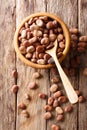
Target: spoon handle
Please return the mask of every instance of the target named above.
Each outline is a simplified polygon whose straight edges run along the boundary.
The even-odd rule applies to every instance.
[[[78,97],[74,89],[73,88],[73,87],[70,82],[68,78],[62,68],[57,58],[56,54],[55,53],[53,57],[58,70],[62,81],[64,87],[69,100],[73,105],[74,103],[78,102]]]

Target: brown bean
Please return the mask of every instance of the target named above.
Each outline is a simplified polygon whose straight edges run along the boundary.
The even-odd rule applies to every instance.
[[[53,24],[56,29],[58,26],[58,22],[55,20],[53,20]]]
[[[34,36],[40,37],[44,34],[41,33],[43,32],[39,30],[34,30],[33,33]]]
[[[55,109],[58,115],[59,114],[63,114],[63,109],[60,107],[56,107]]]
[[[44,57],[45,53],[40,53],[39,56],[40,59],[44,59]]]
[[[19,49],[21,53],[22,54],[26,54],[26,48],[24,46],[20,46]]]
[[[58,27],[58,33],[62,33],[63,31],[61,27]]]
[[[79,41],[87,42],[87,36],[81,36],[80,38],[79,36]]]
[[[81,94],[82,93],[78,90],[75,90],[76,93],[79,97]]]
[[[51,112],[46,112],[43,117],[45,117],[43,118],[47,120],[50,119],[52,116]]]
[[[52,49],[50,48],[54,47],[54,45],[52,41],[50,44],[46,46],[46,49]]]
[[[49,21],[46,25],[47,30],[48,29],[52,29],[54,26],[53,22],[51,21]]]
[[[46,63],[47,62],[43,59],[39,59],[38,58],[37,63],[41,65],[45,65]]]
[[[35,89],[37,86],[36,82],[34,81],[33,81],[29,83],[28,88],[31,89]]]
[[[60,91],[58,91],[54,93],[53,96],[55,98],[59,98],[62,94],[62,92]]]
[[[81,47],[86,48],[87,46],[86,42],[79,42],[78,45],[78,47]]]
[[[71,46],[74,51],[77,47],[77,43],[75,41],[71,41]]]
[[[40,30],[40,27],[34,23],[31,25],[30,26],[30,31],[36,30]]]
[[[34,72],[32,76],[35,80],[36,79],[40,78],[40,76],[41,76],[39,72]]]
[[[79,53],[85,52],[85,48],[83,47],[78,47],[77,49]]]
[[[21,113],[24,117],[29,118],[29,114],[27,110],[23,110]]]
[[[45,50],[44,46],[38,46],[37,45],[36,50],[38,53],[43,53]]]
[[[58,42],[62,41],[64,37],[63,34],[59,34],[57,37]]]
[[[74,34],[78,34],[79,30],[78,32],[78,28],[71,28],[70,31],[70,33]]]
[[[38,19],[37,18],[36,23],[39,27],[43,27],[44,26],[44,22],[40,19]]]
[[[33,17],[29,19],[28,24],[31,25],[33,23],[34,19]]]
[[[24,56],[28,59],[32,58],[32,53],[28,53]]]
[[[41,44],[45,44],[43,45],[49,44],[49,38],[45,37],[41,39]]]
[[[25,22],[25,28],[28,28],[28,24],[29,23]]]
[[[52,97],[49,97],[48,100],[48,105],[52,105],[54,100]]]
[[[32,58],[34,59],[38,59],[39,58],[39,54],[36,50],[34,53],[33,51],[33,55]]]
[[[55,34],[51,34],[49,35],[49,39],[51,42],[55,41],[55,40],[57,36]]]
[[[43,93],[40,93],[39,96],[39,98],[44,99],[46,99],[47,95]]]
[[[44,60],[47,61],[49,60],[51,56],[49,54],[45,54],[44,56]]]
[[[16,78],[18,77],[18,73],[16,69],[14,70],[12,70],[12,75],[15,79]]]
[[[65,112],[71,112],[73,109],[74,108],[70,105],[69,105],[65,107]]]
[[[62,103],[66,103],[67,101],[67,97],[65,96],[61,96],[58,98],[58,102]]]
[[[54,124],[51,126],[51,130],[61,130],[60,127],[60,126]]]
[[[62,52],[58,52],[57,55],[58,59],[59,58],[64,55],[63,54]]]
[[[79,103],[83,103],[85,100],[83,96],[79,96]]]
[[[29,45],[30,44],[28,40],[25,40],[22,44],[23,46],[28,47]]]
[[[53,110],[52,106],[48,105],[45,105],[44,108],[46,111],[52,111]]]
[[[15,85],[14,84],[11,88],[11,92],[16,93],[18,92],[19,86]]]
[[[63,121],[64,120],[64,116],[65,115],[61,114],[57,116],[57,121]]]
[[[24,97],[25,95],[25,99],[30,100],[31,100],[31,96],[29,94],[25,93]]]
[[[63,49],[65,48],[65,45],[63,41],[62,41],[60,42],[59,43],[59,47]]]
[[[31,46],[27,47],[27,52],[30,53],[34,52],[35,51],[35,47],[34,46]]]
[[[42,19],[44,21],[48,21],[48,16],[40,16],[39,19]]]
[[[76,41],[78,41],[78,36],[74,34],[71,35],[71,40]]]
[[[58,89],[58,85],[56,84],[52,84],[50,88],[50,92],[52,92],[52,93],[57,91]]]
[[[19,109],[26,109],[26,105],[23,103],[19,103],[18,106]]]
[[[44,29],[43,32],[44,30],[44,34],[48,34],[49,33],[48,29]]]
[[[59,76],[54,76],[51,80],[52,83],[58,83],[60,80]]]
[[[54,60],[52,57],[50,59],[49,57],[48,64],[54,64]]]
[[[21,35],[22,38],[25,38],[27,34],[26,30],[22,30]]]
[[[37,59],[31,59],[32,62],[35,63],[37,62]]]
[[[29,39],[29,43],[32,44],[35,42],[37,42],[37,37],[33,37]]]
[[[32,32],[27,32],[27,40],[29,40],[30,39],[32,34],[30,33]]]
[[[43,37],[48,37],[48,34],[43,34]]]
[[[57,107],[59,104],[57,99],[55,99],[53,103],[53,107]]]

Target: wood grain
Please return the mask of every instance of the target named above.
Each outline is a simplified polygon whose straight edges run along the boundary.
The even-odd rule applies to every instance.
[[[12,1],[8,0],[9,1],[4,0],[0,0],[0,32],[0,130],[14,130],[15,128],[15,111],[16,113],[15,106],[15,96],[14,94],[10,92],[10,89],[13,84],[15,84],[14,77],[13,79],[11,72],[12,74],[12,69],[16,68],[15,67],[15,53],[13,45],[13,38],[15,30],[15,1],[13,0]]]
[[[79,88],[82,92],[85,98],[86,98],[86,102],[78,105],[74,105],[74,110],[72,113],[64,115],[65,121],[60,123],[56,121],[56,118],[54,118],[51,120],[46,121],[43,119],[43,115],[45,112],[42,107],[46,104],[47,100],[42,100],[38,98],[38,94],[41,92],[45,93],[49,96],[51,95],[49,91],[50,83],[51,85],[51,80],[54,75],[51,68],[51,70],[41,69],[35,69],[28,66],[18,59],[17,54],[15,57],[15,53],[13,43],[13,39],[15,30],[24,18],[29,15],[33,13],[40,12],[49,12],[59,16],[67,24],[69,28],[74,27],[78,27],[82,34],[87,35],[87,14],[86,16],[87,8],[87,0],[75,0],[77,1],[71,0],[38,0],[5,0],[0,0],[0,54],[0,130],[51,130],[51,126],[53,123],[57,124],[61,126],[62,130],[86,130],[87,128],[87,77],[82,75],[83,71],[83,67],[87,67],[87,50],[83,55],[82,53],[81,60],[82,64],[80,69],[78,75],[73,77],[69,77],[71,82],[76,90],[79,86]],[[17,83],[20,87],[19,91],[17,95],[12,94],[10,91],[11,85],[16,84],[16,80],[12,77],[11,71],[17,67],[18,75]],[[29,91],[28,86],[31,81],[33,81],[32,76],[32,74],[37,71],[43,76],[38,80],[35,80],[39,87],[35,90],[30,90]],[[22,115],[20,110],[18,110],[17,106],[19,102],[24,102],[27,106],[27,110],[30,114],[30,118],[27,119]],[[65,60],[63,64],[68,67],[69,65],[69,58],[70,52],[68,56]],[[31,97],[31,101],[27,101],[24,96],[27,92]],[[58,83],[60,89],[65,93],[63,86],[61,82]],[[66,105],[70,104],[68,103],[62,105],[63,110],[64,109]],[[54,111],[53,114],[56,117],[56,113]],[[58,77],[58,72],[57,75]]]
[[[86,112],[87,114],[87,86],[86,88],[87,84],[87,77],[85,76],[83,76],[83,68],[86,67],[87,67],[87,57],[86,59],[87,55],[87,49],[86,52],[82,55],[81,59],[82,65],[82,67],[79,72],[79,90],[81,90],[86,99],[86,102],[82,104],[79,104],[79,107],[78,114],[79,112],[78,117],[79,117],[78,124],[78,129],[81,130],[86,130],[87,128],[87,119],[86,114],[87,116]],[[78,26],[80,31],[83,35],[87,35],[87,18],[86,14],[87,10],[87,0],[79,0],[78,5],[79,9],[78,14],[78,19],[79,17],[78,22]]]
[[[30,116],[30,118],[26,120],[23,116],[19,110],[18,109],[17,121],[17,125],[16,129],[19,130],[33,130],[31,129],[38,130],[46,130],[46,122],[43,118],[43,114],[45,111],[44,112],[43,107],[46,103],[46,100],[43,101],[38,98],[38,95],[40,92],[47,93],[47,89],[49,86],[49,78],[48,71],[50,70],[44,70],[34,69],[26,65],[24,65],[17,57],[17,64],[16,62],[18,73],[19,71],[18,84],[20,87],[20,89],[17,98],[17,105],[20,102],[25,102],[27,106],[27,111],[29,112]],[[37,0],[33,1],[32,0],[26,1],[24,0],[20,2],[20,0],[17,0],[16,12],[17,16],[16,18],[17,20],[17,25],[19,25],[22,19],[23,19],[27,16],[34,12],[44,12],[45,10],[45,3],[46,2]],[[32,79],[32,74],[36,71],[39,71],[41,73],[42,77],[40,80],[36,80],[37,84],[38,84],[38,88],[35,90],[28,90],[28,87],[27,89],[29,82],[30,82],[34,79]],[[31,98],[31,102],[27,102],[24,97],[24,95],[25,93],[29,93],[32,99]]]
[[[67,24],[69,28],[72,27],[76,27],[77,25],[77,0],[76,1],[68,0],[69,1],[63,0],[65,1],[57,0],[48,0],[47,5],[47,11],[54,14],[58,15],[61,19],[63,19],[66,24]],[[47,129],[48,130],[50,130],[50,128],[52,124],[52,123],[56,123],[60,125],[62,129],[67,130],[77,130],[77,105],[74,105],[74,109],[73,113],[69,114],[67,114],[65,115],[65,119],[63,123],[57,123],[56,119],[48,122]],[[78,87],[78,77],[74,77],[70,78],[71,82],[75,89],[76,88]],[[65,66],[69,66],[69,56],[66,60],[65,58]],[[64,109],[67,104],[66,102],[66,105],[65,105],[62,106]],[[63,87],[62,84],[59,86]]]

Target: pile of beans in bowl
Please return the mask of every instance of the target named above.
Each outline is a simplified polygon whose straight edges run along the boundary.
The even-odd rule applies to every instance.
[[[65,39],[63,31],[61,26],[56,20],[46,16],[39,16],[41,17],[37,17],[31,18],[26,22],[25,23],[21,28],[19,32],[18,41],[19,45],[19,49],[21,53],[25,58],[34,63],[40,64],[41,65],[50,64],[54,63],[54,62],[51,56],[50,55],[45,53],[46,50],[50,49],[54,46],[53,43],[57,38],[58,44],[57,53],[57,57],[59,58],[64,54],[62,53],[65,47]]]

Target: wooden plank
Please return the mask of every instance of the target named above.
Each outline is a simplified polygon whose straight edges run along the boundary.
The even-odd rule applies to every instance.
[[[9,1],[11,0],[5,1],[7,0],[0,0],[0,32],[0,130],[15,130],[15,100],[15,96],[14,94],[10,92],[10,89],[13,84],[15,84],[14,77],[13,79],[11,72],[13,71],[11,70],[15,68],[15,53],[13,45],[13,39],[15,28],[15,0]]]
[[[64,22],[68,25],[69,29],[71,27],[77,27],[77,0],[75,1],[67,0],[69,1],[63,0],[65,1],[57,0],[48,0],[47,3],[47,12],[49,12],[59,16],[60,18],[64,20]],[[67,130],[77,130],[77,105],[74,105],[74,110],[71,114],[67,114],[67,116],[65,113],[65,119],[63,123],[57,123],[56,119],[52,120],[53,121],[48,121],[47,126],[47,130],[50,130],[51,128],[52,123],[55,123],[60,125],[62,129]],[[72,85],[73,83],[74,88],[77,88],[78,86],[78,76],[76,77],[77,76],[70,78]],[[68,59],[69,61],[68,57],[66,60],[65,58],[65,66],[69,66],[69,62]],[[63,87],[61,83],[59,83],[61,87]],[[65,106],[66,105],[63,105],[63,109]]]
[[[87,111],[87,86],[86,88],[87,84],[87,77],[85,76],[83,76],[83,68],[86,67],[87,67],[87,57],[86,59],[87,55],[87,51],[86,49],[86,53],[83,54],[81,58],[82,68],[81,67],[79,74],[80,72],[79,79],[79,88],[82,92],[86,99],[86,102],[82,104],[79,104],[79,122],[78,120],[79,126],[78,125],[79,129],[80,130],[86,130],[87,128],[87,113],[86,115]],[[78,10],[79,8],[78,13],[79,18],[78,16],[79,19],[78,20],[78,26],[80,31],[83,35],[87,35],[87,18],[86,14],[87,10],[87,0],[79,0],[78,3]]]
[[[30,114],[30,118],[26,120],[23,116],[20,111],[18,111],[17,120],[17,125],[16,129],[19,130],[33,130],[31,129],[38,130],[46,130],[46,121],[42,118],[44,112],[42,108],[46,103],[46,101],[41,101],[43,100],[38,99],[38,95],[40,92],[47,93],[47,89],[49,85],[49,78],[48,71],[50,70],[44,70],[35,69],[23,64],[18,58],[17,60],[17,69],[19,73],[18,81],[18,85],[20,86],[19,92],[17,98],[18,103],[23,101],[24,102],[27,104],[27,110]],[[26,1],[24,0],[20,2],[20,0],[17,0],[17,6],[16,4],[17,10],[16,8],[17,20],[17,25],[19,25],[22,19],[23,19],[30,14],[34,12],[41,12],[45,11],[45,3],[44,1],[34,0],[36,1],[32,0]],[[39,80],[35,81],[37,82],[39,87],[34,92],[33,90],[31,91],[27,89],[28,84],[32,81],[32,75],[35,71],[39,71],[43,77]],[[25,93],[29,93],[30,94],[32,98],[31,102],[28,103],[25,99],[24,96]]]

